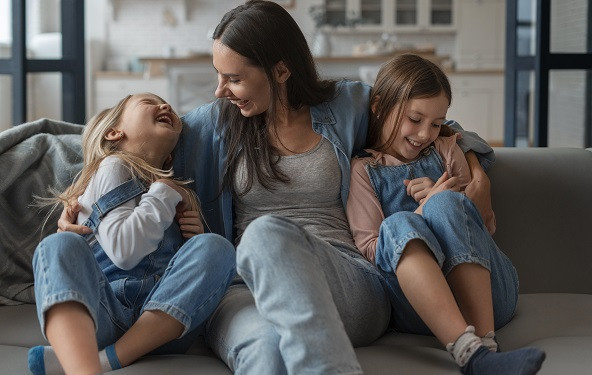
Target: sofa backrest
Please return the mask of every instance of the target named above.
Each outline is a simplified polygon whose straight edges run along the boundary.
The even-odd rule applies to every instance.
[[[499,247],[512,259],[519,275],[521,293],[556,292],[583,293],[592,294],[592,152],[582,149],[558,148],[495,148],[497,159],[488,172],[491,181],[493,208],[496,215],[497,229],[494,238]]]

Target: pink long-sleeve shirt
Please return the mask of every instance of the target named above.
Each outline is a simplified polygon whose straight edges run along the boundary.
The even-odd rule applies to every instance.
[[[380,226],[385,217],[379,201],[370,181],[365,165],[372,161],[387,166],[394,166],[406,164],[391,155],[371,150],[367,150],[372,156],[361,158],[353,158],[351,166],[351,180],[346,212],[355,244],[363,255],[370,261],[375,264],[375,255]],[[449,137],[439,137],[434,141],[434,146],[441,156],[449,176],[458,178],[463,189],[471,181],[471,175],[468,163],[461,149],[456,143],[459,133]]]

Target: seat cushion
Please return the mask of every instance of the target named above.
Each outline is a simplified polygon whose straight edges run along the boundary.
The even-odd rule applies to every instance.
[[[570,336],[583,336],[592,337],[592,295],[584,294],[539,293],[541,294],[520,294],[517,310],[513,319],[504,327],[497,332],[498,339],[503,350],[510,350],[520,347],[532,345],[536,342],[543,339]],[[590,353],[592,353],[592,347],[589,347]]]

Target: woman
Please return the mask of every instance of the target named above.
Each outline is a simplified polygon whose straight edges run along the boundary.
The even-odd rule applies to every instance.
[[[364,146],[368,122],[370,86],[357,82],[320,81],[304,36],[292,17],[280,6],[270,1],[248,1],[226,14],[214,32],[213,64],[218,73],[217,101],[197,108],[184,117],[185,126],[175,156],[175,173],[185,178],[194,178],[196,191],[201,200],[203,212],[211,231],[222,234],[237,243],[237,270],[239,275],[210,320],[207,329],[207,341],[234,372],[259,374],[306,373],[363,373],[352,347],[371,343],[386,330],[391,315],[380,274],[355,248],[344,212],[349,186],[351,156]],[[487,178],[478,165],[476,157],[472,154],[469,160],[475,168],[474,181],[467,190],[486,214],[491,211]],[[472,148],[492,155],[490,147],[480,140],[473,139]],[[60,227],[67,230],[65,214]]]

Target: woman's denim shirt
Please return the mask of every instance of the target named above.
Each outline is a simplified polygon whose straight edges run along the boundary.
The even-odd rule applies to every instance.
[[[228,240],[233,241],[233,216],[232,193],[227,189],[221,191],[225,163],[227,155],[221,132],[221,127],[217,126],[219,115],[219,107],[215,101],[198,107],[183,117],[184,127],[175,152],[174,170],[177,177],[192,179],[194,188],[200,199],[205,220],[210,231],[225,236]],[[350,181],[350,158],[364,148],[369,121],[369,110],[370,86],[361,82],[349,81],[341,81],[337,83],[336,94],[333,99],[310,108],[313,130],[327,139],[333,144],[341,171],[341,196],[344,207],[346,206]],[[459,145],[465,152],[471,149],[478,154],[482,166],[486,169],[495,159],[492,148],[474,133],[465,131]],[[463,130],[454,120],[447,123],[457,130]]]

